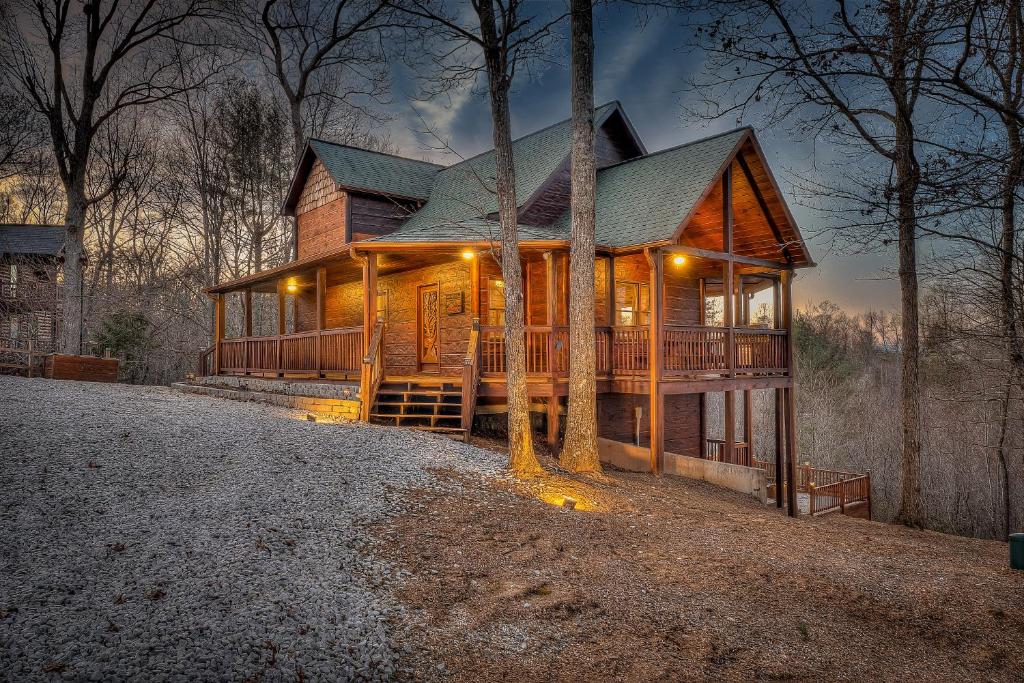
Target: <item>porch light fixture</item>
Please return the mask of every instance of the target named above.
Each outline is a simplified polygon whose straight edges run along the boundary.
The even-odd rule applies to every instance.
[[[466,260],[471,260],[475,257],[475,253],[471,250],[466,249],[462,253],[462,257]]]
[[[681,255],[674,256],[672,261],[675,266],[682,266],[686,261],[685,257]]]
[[[298,291],[298,285],[293,282],[289,282],[286,286],[286,292],[293,294]]]

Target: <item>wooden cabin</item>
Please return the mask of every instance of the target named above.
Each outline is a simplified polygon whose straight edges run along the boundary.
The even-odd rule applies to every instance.
[[[215,342],[204,358],[206,373],[359,381],[361,419],[468,434],[476,417],[505,409],[504,284],[496,256],[499,232],[492,151],[447,167],[312,139],[300,161],[283,209],[296,217],[297,258],[291,263],[209,288],[217,303]],[[597,257],[595,281],[599,428],[601,437],[650,447],[652,468],[658,471],[664,451],[750,465],[750,418],[741,439],[735,432],[734,400],[726,401],[725,439],[707,440],[704,403],[709,392],[742,393],[748,418],[753,389],[775,389],[779,435],[794,434],[791,324],[793,271],[814,265],[751,128],[743,128],[657,152],[648,152],[617,101],[597,108]],[[568,389],[568,296],[570,121],[563,121],[514,141],[526,318],[526,349],[532,407],[546,417],[547,440],[557,442]],[[257,296],[277,302],[255,306]]]
[[[57,338],[60,298],[58,274],[62,260],[65,229],[61,226],[12,224],[0,224],[0,365],[16,369],[23,367],[29,350],[41,356],[54,350]]]

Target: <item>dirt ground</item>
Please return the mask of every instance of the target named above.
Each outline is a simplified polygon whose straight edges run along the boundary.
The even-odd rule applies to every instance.
[[[612,472],[602,480],[583,480],[554,475],[524,485],[513,480],[480,485],[447,470],[438,475],[462,481],[464,492],[423,491],[414,494],[416,510],[375,531],[387,556],[410,573],[397,592],[409,612],[418,678],[521,681],[765,679],[808,680],[1024,680],[1024,573],[1009,570],[1006,544],[961,538],[839,516],[793,520],[744,496],[689,480]],[[578,502],[572,512],[560,505],[567,494]]]

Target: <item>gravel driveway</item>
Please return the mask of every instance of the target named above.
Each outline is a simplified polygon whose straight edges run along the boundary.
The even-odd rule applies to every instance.
[[[389,593],[393,569],[374,558],[365,526],[403,512],[402,491],[410,487],[441,486],[426,468],[449,467],[487,477],[501,470],[501,456],[434,435],[382,427],[309,423],[301,413],[180,393],[169,389],[0,377],[0,679],[149,680],[310,680],[383,679],[402,674],[403,641],[387,624],[401,609]]]

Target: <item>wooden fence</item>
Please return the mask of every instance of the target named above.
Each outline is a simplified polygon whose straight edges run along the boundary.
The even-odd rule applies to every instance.
[[[814,468],[808,462],[797,467],[797,491],[809,495],[809,513],[814,515],[836,510],[845,512],[847,506],[860,503],[866,504],[868,518],[871,518],[871,490],[870,473],[860,473]],[[775,481],[775,462],[755,458],[752,462],[753,466],[765,471],[767,480],[770,485]]]

